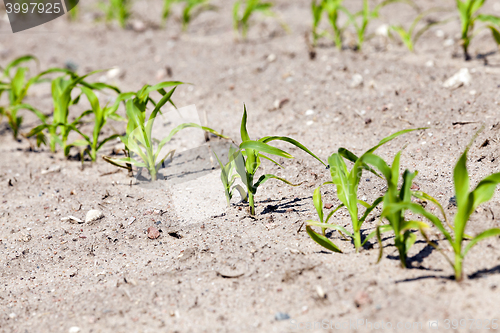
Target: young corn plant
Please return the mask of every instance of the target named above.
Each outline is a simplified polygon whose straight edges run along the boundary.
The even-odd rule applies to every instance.
[[[167,20],[171,12],[171,8],[174,3],[185,3],[184,8],[182,12],[182,27],[183,31],[186,31],[192,19],[200,14],[205,11],[211,10],[215,10],[217,8],[211,4],[209,0],[164,0],[164,3],[162,17],[164,22]]]
[[[265,174],[261,176],[255,181],[256,174],[261,164],[262,159],[268,160],[281,167],[281,165],[269,157],[263,154],[272,155],[285,158],[293,158],[292,155],[278,148],[272,146],[267,143],[277,140],[287,142],[295,146],[304,151],[319,161],[326,166],[324,162],[310,151],[310,150],[297,141],[288,137],[276,136],[270,136],[264,137],[258,140],[252,140],[249,135],[247,129],[247,113],[245,105],[240,130],[241,138],[242,142],[239,146],[239,150],[231,155],[231,160],[234,161],[235,168],[246,188],[246,195],[241,195],[248,197],[249,206],[251,215],[255,215],[255,196],[260,185],[264,184],[268,179],[276,179],[293,186],[298,186],[280,177],[270,174]]]
[[[342,49],[342,34],[347,26],[339,27],[338,23],[338,19],[340,11],[347,11],[342,5],[343,0],[323,0],[325,9],[328,15],[329,22],[332,27],[334,35],[334,41],[336,46],[339,50]]]
[[[367,31],[370,21],[379,17],[379,13],[381,9],[388,5],[393,3],[400,2],[407,3],[413,6],[414,4],[409,0],[385,0],[378,4],[371,11],[370,7],[369,0],[363,0],[363,7],[359,12],[353,13],[350,12],[344,7],[339,8],[348,16],[350,22],[354,27],[356,31],[358,41],[357,42],[357,49],[361,50],[364,42],[367,36]]]
[[[118,22],[121,28],[125,28],[127,24],[129,18],[131,14],[131,10],[132,0],[108,0],[108,2],[101,2],[101,7],[105,14],[105,18],[107,22],[115,20]]]
[[[343,207],[347,209],[351,219],[353,232],[352,233],[340,226],[326,223],[322,221],[322,215],[316,206],[320,219],[319,223],[314,221],[308,221],[308,226],[313,226],[322,228],[323,236],[320,243],[316,240],[322,235],[317,234],[310,228],[308,232],[312,239],[316,241],[320,245],[328,244],[332,248],[337,246],[324,236],[325,229],[329,228],[340,231],[343,236],[346,235],[352,239],[357,252],[367,240],[376,234],[369,235],[362,243],[361,234],[361,229],[362,225],[371,212],[382,202],[383,198],[382,196],[378,198],[371,204],[358,199],[358,189],[363,170],[367,170],[380,177],[376,172],[365,163],[365,156],[372,153],[384,144],[403,134],[416,130],[418,129],[411,129],[398,132],[381,140],[378,144],[367,151],[359,158],[354,154],[346,149],[340,148],[337,153],[332,154],[328,160],[332,181],[323,183],[336,185],[337,195],[341,203],[331,214]],[[349,171],[344,159],[354,162],[353,168]],[[359,205],[365,206],[365,213],[359,218]]]
[[[451,233],[447,231],[438,217],[424,209],[423,207],[415,203],[407,202],[392,204],[384,208],[385,214],[391,214],[402,209],[409,209],[415,213],[423,216],[433,223],[444,236],[451,246],[454,253],[454,262],[442,251],[440,251],[454,269],[456,282],[463,280],[463,262],[466,255],[471,249],[475,245],[480,241],[490,237],[500,235],[500,228],[495,228],[489,229],[480,233],[474,237],[470,237],[465,234],[466,227],[472,213],[477,209],[479,205],[488,201],[493,197],[497,186],[500,182],[500,173],[491,174],[480,181],[474,190],[470,191],[470,180],[467,168],[467,154],[474,139],[473,139],[459,159],[455,167],[453,176],[455,193],[457,205],[457,210],[454,220],[454,227]],[[440,250],[437,245],[429,241],[425,235],[428,243]],[[468,243],[464,247],[464,240],[470,239]]]
[[[413,196],[421,198],[427,198],[434,199],[424,193],[416,193],[411,190],[413,180],[418,173],[417,171],[411,172],[406,169],[402,176],[403,180],[401,188],[398,190],[398,185],[400,161],[401,152],[398,152],[394,159],[392,166],[388,166],[386,162],[379,156],[372,154],[367,154],[363,156],[363,161],[369,165],[372,165],[380,171],[387,181],[387,190],[383,197],[383,210],[381,215],[381,219],[386,218],[390,225],[377,226],[376,234],[380,247],[378,261],[382,259],[383,249],[380,233],[390,231],[394,232],[394,244],[398,251],[401,264],[403,268],[407,268],[407,255],[409,250],[416,240],[416,234],[412,230],[420,230],[421,234],[429,226],[423,222],[413,220],[407,221],[405,218],[406,209],[389,212],[384,208],[392,204],[405,203],[410,203]]]
[[[28,110],[34,113],[40,118],[44,118],[44,115],[29,104],[23,103],[30,87],[40,81],[41,76],[47,72],[45,72],[30,78],[28,76],[29,68],[21,66],[22,64],[30,62],[39,62],[35,57],[28,55],[13,60],[3,71],[3,78],[1,83],[0,81],[0,97],[5,92],[8,96],[9,104],[6,106],[0,107],[0,115],[4,115],[7,117],[9,125],[12,131],[14,139],[17,139],[19,134],[19,130],[23,120],[23,116],[18,116],[18,111],[23,110]]]
[[[53,110],[52,122],[47,121],[46,117],[42,119],[43,123],[31,130],[28,136],[36,136],[38,145],[47,142],[45,132],[48,131],[49,139],[49,145],[52,152],[55,152],[57,145],[61,146],[67,157],[69,151],[67,142],[70,131],[73,131],[80,122],[83,116],[89,113],[84,113],[71,122],[69,120],[69,111],[71,107],[79,102],[82,92],[80,92],[74,99],[72,95],[75,88],[85,88],[96,90],[100,90],[106,88],[112,89],[118,93],[120,92],[116,87],[110,86],[103,83],[95,83],[91,84],[84,81],[87,77],[101,71],[95,71],[83,76],[79,76],[75,73],[67,70],[57,69],[53,70],[64,74],[52,80],[52,85],[51,89],[54,109]]]
[[[324,1],[322,0],[312,0],[311,3],[311,11],[313,19],[312,33],[313,39],[313,46],[316,46],[317,42],[317,41],[321,35],[321,34],[318,33],[318,28],[322,18],[324,10]]]
[[[85,151],[94,163],[96,160],[98,151],[102,148],[104,144],[119,137],[119,135],[115,134],[101,140],[99,137],[102,130],[109,119],[120,121],[126,120],[115,112],[118,110],[120,101],[118,99],[113,105],[101,107],[99,100],[93,90],[84,86],[80,88],[87,98],[91,106],[91,109],[86,111],[78,117],[78,120],[82,119],[84,116],[92,114],[94,117],[94,126],[92,136],[89,136],[83,133],[73,124],[69,125],[73,131],[78,132],[84,139],[77,140],[66,146],[64,155],[69,156],[69,150],[73,147],[85,147]]]
[[[474,28],[476,21],[483,22],[491,31],[493,37],[498,46],[500,43],[500,34],[499,30],[500,26],[500,17],[492,15],[480,14],[476,13],[484,6],[486,0],[456,0],[457,10],[458,10],[461,23],[461,42],[464,53],[464,57],[466,61],[471,59],[468,49],[471,41],[478,33],[474,33]]]
[[[233,9],[233,19],[234,31],[237,33],[241,33],[242,38],[246,39],[249,27],[250,19],[256,12],[260,12],[266,16],[276,17],[275,13],[271,9],[274,5],[270,2],[264,2],[261,0],[239,0],[234,3]],[[282,24],[285,29],[286,29],[286,26]],[[245,6],[243,9],[243,4]]]
[[[175,90],[177,85],[182,84],[181,82],[164,82],[155,86],[146,86],[137,93],[125,93],[118,98],[126,102],[126,112],[128,120],[127,129],[127,134],[119,138],[125,145],[128,152],[128,157],[116,159],[107,156],[103,156],[104,160],[118,167],[131,170],[132,166],[139,168],[144,168],[148,170],[152,181],[156,181],[160,169],[165,166],[165,161],[170,155],[171,159],[175,151],[168,152],[164,157],[159,160],[162,149],[172,138],[176,134],[183,129],[188,128],[198,128],[223,138],[227,138],[210,128],[193,123],[183,123],[175,128],[164,138],[160,141],[155,150],[155,145],[156,139],[152,137],[152,132],[155,119],[163,106],[168,102],[172,103],[171,97]],[[153,91],[159,91],[163,96],[159,102],[155,103],[148,95]],[[146,109],[149,102],[153,103],[155,106],[149,117],[146,117]],[[168,92],[165,92],[164,87],[176,86]]]

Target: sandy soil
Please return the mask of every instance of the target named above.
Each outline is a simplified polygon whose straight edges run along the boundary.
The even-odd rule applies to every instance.
[[[136,180],[99,159],[95,164],[66,160],[60,152],[53,154],[44,148],[32,153],[26,141],[15,142],[2,122],[0,173],[0,332],[68,332],[78,326],[81,332],[267,332],[324,331],[306,324],[325,321],[343,331],[370,332],[389,322],[399,331],[421,322],[408,331],[435,331],[428,326],[437,320],[442,333],[447,319],[500,320],[500,239],[488,239],[473,249],[463,264],[467,279],[459,284],[451,279],[452,270],[440,254],[420,239],[410,251],[411,269],[402,270],[391,237],[386,236],[383,260],[377,265],[378,247],[375,241],[358,253],[335,232],[331,236],[345,254],[332,254],[317,246],[299,226],[316,215],[311,201],[313,189],[330,177],[322,165],[299,151],[286,146],[297,158],[284,163],[287,169],[265,168],[294,182],[305,182],[297,188],[270,181],[258,191],[256,216],[251,218],[244,207],[236,205],[226,209],[217,170],[194,180],[152,188],[137,185]],[[87,13],[77,24],[61,20],[12,36],[6,22],[0,22],[1,65],[27,52],[38,56],[42,69],[74,62],[81,72],[118,66],[125,74],[110,81],[125,90],[138,90],[142,84],[161,81],[160,72],[169,65],[175,79],[195,84],[178,88],[175,100],[179,106],[195,105],[200,113],[207,113],[209,125],[236,139],[244,102],[248,106],[250,136],[285,135],[298,139],[324,159],[342,146],[359,154],[396,130],[428,126],[428,131],[410,133],[379,149],[380,154],[389,159],[407,143],[401,167],[420,171],[415,181],[419,188],[438,198],[452,217],[456,208],[447,203],[453,195],[452,171],[456,160],[482,122],[486,127],[471,149],[468,165],[473,185],[486,175],[499,170],[499,92],[500,56],[486,31],[479,34],[472,46],[473,61],[463,62],[457,40],[458,22],[433,28],[419,41],[415,55],[408,52],[403,46],[379,36],[368,41],[362,53],[350,50],[338,51],[324,39],[312,61],[303,36],[310,26],[309,0],[278,1],[277,9],[292,31],[287,35],[273,19],[255,22],[248,42],[235,44],[232,30],[230,2],[224,0],[218,13],[206,12],[193,22],[188,33],[181,34],[178,22],[170,22],[167,29],[156,29],[159,4],[137,3],[135,17],[152,27],[141,33],[93,23]],[[469,225],[469,234],[500,225],[500,191],[491,201],[476,211]],[[36,86],[27,100],[49,115],[52,107],[48,85]],[[359,191],[369,202],[383,193],[383,183],[366,173]],[[382,20],[402,24],[414,15],[406,6],[396,5],[383,11]],[[443,88],[443,82],[462,68],[468,68],[472,76],[471,85],[455,89]],[[83,219],[90,209],[100,209],[106,217],[93,223],[73,224],[60,219],[70,215]],[[349,216],[343,211],[333,221],[349,228]],[[162,231],[154,241],[147,237],[147,229],[153,225]],[[485,321],[469,329],[471,321],[460,332],[485,331]],[[336,205],[333,188],[328,188],[323,201]],[[363,86],[350,87],[355,73],[363,76]],[[365,236],[375,228],[376,218],[363,225]],[[124,124],[113,123],[106,132],[124,131]],[[281,109],[273,110],[275,100],[290,99]],[[27,114],[24,132],[37,122]],[[95,11],[94,2],[82,4],[89,12]],[[421,1],[424,8],[435,5],[437,1]],[[377,20],[369,27],[372,32],[382,23]],[[438,2],[452,7],[453,0]],[[447,247],[435,233],[432,238]],[[102,153],[111,153],[111,144]],[[487,8],[494,11],[494,1]]]

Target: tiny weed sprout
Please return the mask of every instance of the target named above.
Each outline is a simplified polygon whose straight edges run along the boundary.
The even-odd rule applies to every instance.
[[[464,53],[464,57],[466,61],[471,59],[468,50],[471,40],[478,34],[473,32],[476,21],[480,21],[486,24],[486,25],[491,31],[493,37],[498,46],[500,43],[500,34],[499,30],[500,24],[500,17],[491,15],[479,14],[477,13],[484,4],[486,0],[456,0],[456,3],[460,18],[461,24],[461,42]]]
[[[324,10],[324,1],[322,0],[312,0],[311,3],[311,11],[313,18],[312,34],[313,38],[313,46],[316,46],[318,38],[321,36],[318,32],[318,28],[321,21]]]
[[[255,196],[260,185],[271,179],[277,179],[289,185],[298,186],[286,180],[272,174],[265,174],[261,176],[255,181],[256,174],[261,164],[261,159],[266,159],[281,167],[281,165],[269,157],[263,154],[272,155],[285,158],[293,158],[292,155],[278,148],[272,146],[267,143],[277,140],[287,142],[306,152],[326,166],[324,162],[303,145],[295,140],[288,137],[276,136],[270,136],[264,137],[258,140],[251,140],[246,127],[247,123],[247,113],[245,105],[240,130],[242,143],[239,146],[239,150],[230,154],[230,161],[233,162],[236,170],[246,188],[246,193],[241,197],[248,197],[251,215],[255,215]]]
[[[159,160],[162,148],[171,140],[174,135],[183,129],[191,127],[198,128],[211,133],[222,138],[227,138],[210,128],[193,123],[184,123],[176,127],[164,138],[158,143],[158,147],[154,148],[156,139],[152,137],[152,132],[155,119],[163,106],[168,102],[172,103],[171,97],[177,86],[184,83],[172,81],[173,82],[164,82],[154,86],[146,86],[136,93],[124,93],[119,96],[118,100],[125,101],[128,120],[126,135],[119,138],[125,145],[129,156],[124,158],[116,159],[103,155],[103,159],[116,166],[130,170],[134,166],[138,168],[144,168],[148,170],[152,181],[156,181],[160,169],[165,166],[165,161],[169,156],[173,158],[174,151],[168,152],[164,157]],[[155,103],[148,95],[154,91],[159,91],[163,96],[159,102]],[[146,111],[148,103],[154,104],[154,109],[148,118],[146,118]],[[174,86],[168,93],[163,89]]]
[[[315,193],[315,206],[320,218],[320,222],[308,221],[308,226],[322,227],[323,237],[317,234],[313,235],[314,231],[311,229],[307,229],[310,236],[320,245],[328,244],[330,248],[337,247],[323,235],[326,228],[331,228],[340,231],[343,236],[346,235],[352,239],[357,252],[366,241],[375,235],[368,236],[362,244],[361,235],[361,226],[369,215],[378,205],[382,201],[383,197],[379,197],[371,204],[358,199],[358,189],[363,170],[367,170],[380,177],[377,173],[364,162],[365,156],[372,153],[381,146],[386,143],[403,134],[416,130],[415,128],[398,132],[381,140],[378,144],[367,151],[359,158],[351,152],[344,148],[340,148],[337,153],[332,154],[328,160],[332,180],[323,184],[335,184],[337,191],[337,196],[341,203],[328,217],[327,220],[339,209],[343,207],[347,209],[351,219],[353,232],[351,233],[341,226],[326,223],[322,221],[323,213],[320,213],[319,208],[316,203],[320,201],[317,197],[321,198],[319,194]],[[365,207],[365,211],[360,219],[358,215],[358,206],[359,204]],[[351,171],[348,170],[344,159],[355,163]],[[317,242],[320,237],[322,242]]]
[[[65,156],[69,155],[69,149],[72,147],[85,147],[84,151],[86,151],[90,157],[92,161],[96,161],[97,153],[103,146],[107,142],[120,136],[117,134],[112,135],[100,141],[99,136],[108,119],[123,121],[125,119],[116,114],[119,106],[119,99],[111,106],[106,105],[102,108],[97,97],[93,90],[84,86],[80,88],[87,98],[91,106],[91,110],[86,111],[77,119],[82,119],[84,116],[92,114],[94,117],[94,127],[91,137],[83,133],[73,124],[70,125],[71,129],[79,133],[84,139],[77,140],[66,146],[65,151]]]
[[[28,67],[20,66],[23,64],[29,62],[34,62],[38,63],[38,61],[35,57],[28,55],[13,60],[3,71],[3,77],[0,83],[0,97],[5,91],[8,95],[9,105],[0,108],[0,115],[4,115],[6,116],[14,138],[17,139],[23,118],[17,114],[19,110],[28,110],[35,113],[39,118],[43,118],[45,116],[29,104],[23,103],[29,89],[33,84],[38,83],[42,74],[32,77],[28,79]]]
[[[105,18],[107,22],[115,20],[119,23],[120,27],[125,28],[128,20],[131,14],[131,0],[108,0],[108,2],[100,2],[101,7],[105,14]]]
[[[425,217],[434,224],[444,236],[451,246],[454,253],[454,261],[450,260],[446,254],[435,244],[429,241],[424,233],[424,236],[431,245],[439,249],[453,268],[455,273],[455,280],[460,282],[463,278],[463,271],[462,266],[464,258],[470,249],[480,241],[489,237],[500,235],[500,228],[494,228],[484,231],[473,237],[465,235],[465,229],[471,215],[477,209],[479,205],[488,201],[493,197],[496,188],[500,181],[500,173],[491,174],[480,181],[473,191],[470,191],[470,180],[466,164],[467,162],[467,153],[475,138],[474,138],[460,157],[455,167],[453,176],[456,200],[457,204],[457,210],[454,221],[453,235],[446,230],[438,217],[424,209],[423,207],[415,203],[405,202],[396,204],[392,204],[384,208],[385,214],[391,214],[402,209],[408,209]],[[471,239],[465,246],[463,245],[465,239]]]
[[[267,16],[276,17],[275,13],[271,9],[274,5],[270,2],[263,2],[260,0],[239,0],[234,3],[233,9],[233,19],[234,29],[236,33],[241,32],[242,39],[246,39],[249,27],[250,19],[254,13],[259,12]],[[243,9],[243,4],[245,6]],[[282,24],[284,27],[286,26]]]

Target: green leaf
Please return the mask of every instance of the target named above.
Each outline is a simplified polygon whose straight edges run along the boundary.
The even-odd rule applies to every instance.
[[[293,139],[288,137],[278,136],[268,136],[270,137],[265,137],[259,140],[260,141],[266,143],[276,140],[287,142],[299,148],[313,157],[325,166],[327,165],[318,157],[314,154],[307,148],[299,142]]]
[[[323,247],[333,252],[339,253],[343,252],[330,240],[326,237],[322,235],[318,234],[309,226],[308,227],[307,225],[306,230],[309,236],[317,243]]]
[[[462,257],[465,257],[469,250],[480,241],[490,237],[500,235],[500,229],[498,228],[493,228],[482,232],[473,238],[472,239],[463,250]]]
[[[246,127],[247,121],[247,114],[246,105],[244,105],[244,112],[241,123],[241,130],[240,128],[241,135],[241,139],[243,142],[248,141],[250,141],[250,136],[249,138],[248,132]]]
[[[278,148],[269,145],[260,141],[258,141],[246,140],[241,143],[239,147],[241,150],[245,149],[249,149],[254,150],[268,154],[274,155],[286,158],[293,158],[293,156],[286,152]]]
[[[319,217],[320,222],[324,223],[323,206],[321,194],[321,185],[314,190],[313,197],[313,202]]]
[[[315,221],[309,220],[308,222],[307,220],[307,225],[312,226],[320,227],[324,229],[328,228],[336,230],[341,232],[347,235],[351,238],[354,238],[354,235],[348,231],[343,227],[339,225],[330,224],[326,223],[323,223]]]

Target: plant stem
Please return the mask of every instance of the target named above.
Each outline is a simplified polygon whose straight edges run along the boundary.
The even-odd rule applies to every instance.
[[[250,209],[250,213],[251,215],[255,215],[254,197],[254,194],[250,192],[248,194],[249,205]]]
[[[455,279],[457,282],[462,281],[463,277],[462,272],[462,265],[463,259],[461,255],[459,254],[455,254],[455,262],[454,266],[455,274]]]
[[[354,243],[357,254],[358,253],[361,246],[361,237],[360,230],[354,230]]]

